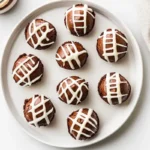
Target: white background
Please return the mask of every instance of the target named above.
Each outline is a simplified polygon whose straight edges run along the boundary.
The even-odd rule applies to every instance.
[[[150,150],[150,81],[149,76],[150,78],[150,73],[149,64],[150,66],[149,57],[150,55],[141,35],[140,31],[140,27],[138,19],[138,15],[137,6],[137,0],[92,0],[95,2],[106,8],[116,15],[125,22],[130,29],[137,40],[139,44],[141,51],[144,63],[144,83],[143,88],[140,99],[135,111],[123,127],[116,133],[114,135],[103,141],[90,147],[86,147],[85,149],[90,150],[128,150],[126,149],[133,150]],[[38,142],[30,137],[24,133],[9,112],[5,104],[2,94],[0,89],[0,119],[1,117],[0,126],[0,150],[2,149],[9,150],[7,149],[16,150],[57,150],[57,148],[47,146]],[[0,56],[1,56],[8,38],[15,25],[26,15],[34,9],[51,0],[20,0],[14,9],[4,15],[0,15]]]

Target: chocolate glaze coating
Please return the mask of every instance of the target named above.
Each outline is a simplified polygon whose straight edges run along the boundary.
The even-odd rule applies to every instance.
[[[89,33],[90,33],[94,26],[95,22],[95,14],[92,8],[91,8],[87,6],[87,9],[86,8],[85,9],[86,5],[80,4],[76,4],[75,7],[73,6],[66,11],[65,16],[64,22],[67,28],[70,32],[72,34],[76,36],[83,36],[88,34]],[[85,18],[84,18],[84,14],[86,14],[85,17]],[[85,24],[84,23],[84,19],[85,19]],[[84,25],[85,27],[85,28],[84,30]],[[87,10],[88,9],[88,12]]]
[[[40,81],[41,81],[41,80],[43,76],[44,71],[44,67],[40,59],[37,57],[31,54],[23,54],[18,57],[18,58],[15,62],[12,70],[13,74],[13,78],[15,81],[17,83],[22,86],[31,86],[31,85],[36,83]]]
[[[27,25],[26,29],[25,30],[25,37],[27,41],[28,39],[27,43],[32,47],[38,50],[43,50],[48,48],[54,43],[55,43],[57,35],[56,29],[55,28],[52,24],[45,20],[41,19],[35,19],[35,20]],[[37,38],[38,36],[40,40],[40,37],[43,37],[43,40],[37,45],[35,45],[39,42],[37,41],[41,41]],[[33,24],[31,25],[31,24],[32,23],[34,22],[36,27],[36,28],[33,25]],[[48,27],[46,27],[45,23],[48,23]],[[36,29],[38,27],[40,27],[40,29]],[[47,32],[47,34],[44,33]],[[49,30],[52,29],[54,30]],[[31,27],[29,26],[32,25],[31,26]],[[31,30],[31,34],[30,32]],[[32,33],[32,37],[31,35]]]
[[[107,29],[107,30],[101,33],[99,38],[97,40],[97,51],[100,57],[104,60],[110,62],[116,62],[118,61],[126,55],[128,47],[128,43],[125,35],[120,31],[116,29],[115,28],[115,33],[113,35],[113,31],[114,29]],[[115,61],[115,57],[114,53],[115,51],[114,47],[115,47],[118,54],[117,54],[118,56]],[[105,53],[104,49],[106,49],[104,48],[109,49],[111,49],[106,51],[107,54],[103,54]],[[105,59],[107,58],[103,55],[111,55],[107,57],[109,58],[107,59]],[[105,36],[106,34],[106,38]],[[120,45],[117,45],[118,44]],[[105,45],[105,48],[104,47]]]
[[[86,140],[90,139],[98,132],[99,128],[99,119],[97,114],[94,110],[87,108],[82,108],[84,109],[80,109],[71,113],[67,119],[67,123],[69,135],[70,134],[74,139],[79,140]],[[88,116],[89,118],[89,115],[87,115],[90,111],[92,112],[90,116],[90,118],[91,119],[87,119],[87,123],[85,123],[85,120]],[[81,126],[83,126],[82,130],[81,131],[80,133]],[[83,113],[79,115],[80,112],[81,112]],[[74,123],[72,122],[75,121]]]
[[[88,82],[87,82],[83,79],[79,78],[81,77],[76,76],[73,76],[66,78],[61,81],[58,85],[57,88],[57,92],[60,100],[68,104],[76,105],[80,103],[85,100],[88,95],[88,93],[89,87]]]
[[[75,42],[70,41],[63,43],[62,46],[59,47],[56,54],[56,60],[59,66],[65,69],[73,70],[78,69],[82,67],[83,67],[87,60],[88,56],[88,54],[84,47],[78,42]]]
[[[109,81],[109,83],[107,83],[107,75],[104,75],[101,79],[98,85],[98,91],[100,96],[103,100],[109,104],[115,105],[120,104],[124,102],[129,98],[131,91],[131,87],[129,83],[125,77],[123,77],[123,76],[119,74],[119,79],[121,82],[125,82],[126,83],[121,83],[119,84],[121,95],[125,95],[123,96],[121,96],[121,101],[119,104],[119,97],[116,97],[120,95],[117,95],[117,90],[116,85],[119,85],[116,82],[116,78],[112,78]],[[112,92],[116,92],[116,94],[110,94],[111,98],[111,103],[107,100],[109,99],[104,96],[110,95],[108,93],[108,91]],[[116,72],[111,72],[113,73],[110,73],[111,78],[112,77],[115,73]],[[112,89],[108,90],[108,84],[110,85],[111,83],[111,88]]]
[[[56,110],[55,112],[55,108],[54,106],[50,100],[50,99],[45,96],[41,95],[36,95],[33,97],[25,100],[23,110],[24,108],[24,116],[29,124],[33,125],[34,126],[40,127],[41,126],[46,126],[50,124],[54,117]],[[34,107],[37,107],[35,106],[39,105],[39,107],[35,108],[32,107],[32,104],[34,104]],[[44,108],[43,105],[43,101],[45,101],[48,100],[44,105]],[[33,112],[36,113],[35,118],[33,116]],[[48,113],[51,109],[52,110],[51,113]],[[44,112],[47,113],[44,117]],[[42,99],[43,98],[45,99]]]
[[[9,1],[4,7],[0,8],[0,10],[2,10],[9,6],[14,0],[9,0]],[[1,3],[1,2],[0,1],[0,3]]]

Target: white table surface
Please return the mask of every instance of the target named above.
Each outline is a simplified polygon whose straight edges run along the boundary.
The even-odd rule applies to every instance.
[[[133,150],[150,150],[150,67],[149,69],[150,64],[149,59],[150,55],[143,39],[140,32],[140,25],[139,27],[136,5],[137,0],[93,0],[109,10],[115,14],[126,23],[131,30],[138,42],[140,47],[144,63],[144,82],[143,89],[141,95],[140,100],[136,108],[136,109],[132,115],[122,128],[112,136],[105,140],[99,143],[89,147],[83,149],[90,150],[128,150],[126,149]],[[11,115],[5,105],[4,98],[0,89],[0,119],[1,117],[0,126],[0,149],[9,150],[7,149],[16,150],[58,150],[58,148],[51,147],[40,143],[27,135],[21,129],[17,123]],[[51,0],[20,0],[16,7],[8,13],[4,15],[0,15],[0,58],[5,45],[8,38],[15,25],[26,15],[34,9]]]

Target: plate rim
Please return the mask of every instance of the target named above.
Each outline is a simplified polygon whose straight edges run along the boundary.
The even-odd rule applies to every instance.
[[[94,7],[101,10],[106,13],[110,15],[113,19],[112,19],[109,17],[110,20],[116,23],[117,22],[127,31],[132,41],[136,47],[139,54],[138,54],[139,56],[140,66],[137,67],[139,67],[141,71],[139,76],[141,76],[141,79],[139,85],[139,91],[137,97],[137,99],[134,105],[130,111],[130,112],[123,122],[112,132],[101,139],[98,139],[92,142],[88,142],[81,145],[73,146],[61,146],[47,142],[43,140],[38,138],[25,129],[15,115],[9,106],[9,105],[6,99],[7,99],[6,93],[4,89],[3,73],[4,63],[4,57],[7,51],[8,51],[7,48],[15,32],[22,22],[23,22],[29,18],[37,12],[38,10],[43,8],[47,6],[47,5],[64,2],[69,1],[67,0],[53,0],[51,1],[46,3],[34,9],[23,17],[16,25],[13,29],[9,36],[8,35],[8,40],[7,40],[3,51],[1,57],[0,71],[1,77],[0,77],[2,93],[3,99],[4,97],[5,104],[7,108],[13,117],[19,125],[23,131],[33,138],[40,142],[45,144],[51,146],[62,148],[79,148],[89,146],[97,143],[104,140],[112,135],[116,132],[125,124],[132,114],[135,109],[136,106],[139,101],[139,99],[141,92],[143,84],[143,61],[140,49],[138,44],[135,38],[129,28],[125,25],[123,21],[122,21],[115,15],[110,11],[103,7],[99,4],[93,1],[87,0],[82,0],[82,3],[87,3],[93,7]],[[80,2],[79,0],[68,0],[75,3]]]

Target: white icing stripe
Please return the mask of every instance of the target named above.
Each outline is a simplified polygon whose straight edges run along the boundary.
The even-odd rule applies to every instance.
[[[107,98],[108,103],[112,105],[113,104],[112,100],[113,98],[117,98],[118,99],[118,103],[120,104],[122,103],[122,99],[123,97],[129,95],[127,94],[122,94],[121,91],[121,84],[127,84],[127,83],[126,81],[122,81],[121,82],[119,73],[114,73],[112,76],[111,73],[108,73],[106,76],[106,85],[107,95],[105,96],[103,96],[103,98]],[[112,83],[111,84],[111,80],[116,81]],[[113,92],[114,91],[110,91],[113,90],[113,89],[117,90]]]
[[[80,103],[81,101],[81,97],[82,99],[83,93],[82,89],[84,86],[87,90],[89,89],[87,85],[87,82],[80,78],[76,80],[72,79],[72,77],[69,77],[67,78],[62,82],[61,83],[59,86],[58,92],[57,90],[60,100],[61,98],[61,96],[64,95],[66,99],[66,103],[69,104],[71,104],[75,99],[77,100],[76,104]],[[71,89],[72,85],[76,85],[78,87],[76,91],[75,92],[72,88]],[[67,92],[68,91],[71,93],[72,97],[70,98],[68,97]],[[66,81],[71,80],[71,82],[68,82],[71,84],[67,84],[69,83]],[[83,82],[79,84],[78,82],[79,82],[81,81]],[[63,87],[65,84],[65,88]]]
[[[81,66],[82,65],[80,59],[79,61],[79,56],[85,53],[87,53],[87,51],[83,49],[83,50],[79,52],[77,49],[77,47],[76,47],[74,42],[70,42],[72,43],[65,44],[69,53],[70,54],[68,54],[63,46],[61,46],[62,49],[65,56],[65,58],[61,58],[61,57],[57,52],[56,57],[57,55],[56,60],[58,61],[62,61],[63,63],[63,65],[64,67],[67,61],[71,69],[75,69],[75,67],[73,63],[73,60],[77,63],[80,68]],[[74,53],[71,49],[72,46],[74,49]]]
[[[87,30],[87,14],[88,6],[86,5],[84,5],[84,10],[87,10],[85,11],[84,12],[84,28],[83,26],[84,30],[84,34],[86,34]]]
[[[45,95],[40,95],[41,99],[42,100],[38,103],[40,104],[35,105],[36,100],[40,97],[39,96],[35,97],[36,96],[33,96],[31,104],[30,103],[31,109],[28,111],[32,113],[33,121],[30,121],[29,124],[32,125],[36,125],[34,126],[39,127],[38,123],[42,120],[45,119],[47,125],[51,124],[50,123],[49,117],[48,117],[54,110],[53,106],[49,111],[46,112],[46,109],[45,104],[51,100],[47,98],[46,100],[44,96]],[[41,111],[35,112],[37,108],[41,107],[42,105],[43,107]],[[41,113],[43,113],[43,115],[41,117],[37,118],[37,115]]]
[[[49,25],[49,23],[47,22],[41,23],[41,24],[37,26],[36,24],[36,20],[33,20],[29,25],[28,30],[29,34],[29,38],[28,36],[27,42],[31,40],[32,43],[34,48],[36,49],[39,45],[40,46],[42,47],[51,45],[55,42],[54,41],[50,42],[49,37],[48,39],[47,34],[54,30],[54,28],[50,28]],[[37,43],[34,42],[33,35],[35,35],[37,39]],[[46,29],[46,31],[44,31],[43,32],[42,27],[45,27]],[[44,45],[43,40],[45,40],[49,43],[45,43]],[[42,36],[39,36],[38,31],[40,31],[41,35]]]
[[[93,131],[89,128],[85,126],[88,124],[90,124],[92,127],[97,128],[98,123],[97,120],[92,117],[92,115],[94,111],[92,109],[88,109],[88,113],[86,114],[85,115],[82,111],[84,110],[82,109],[80,109],[77,113],[76,117],[73,119],[70,117],[69,118],[72,122],[72,124],[70,128],[70,133],[74,132],[73,131],[77,133],[77,136],[75,137],[78,141],[83,134],[85,137],[91,137],[91,135],[87,134],[84,132],[82,131],[85,130],[86,130],[90,132],[95,133],[95,131]],[[75,125],[79,126],[80,128],[78,131],[74,129]],[[83,121],[83,123],[82,124],[78,122],[78,119],[82,119]],[[94,121],[94,125],[93,123]]]
[[[120,34],[119,35],[116,31],[116,35],[120,37],[127,43],[128,43],[127,39]]]
[[[115,44],[118,46],[123,47],[128,47],[126,45],[120,44]]]
[[[0,0],[0,8],[2,8],[6,6],[9,2],[11,0]]]
[[[76,25],[75,14],[75,10],[74,12],[75,8],[75,6],[74,4],[72,8],[73,10],[72,9],[73,17],[72,19],[74,30],[79,37],[79,35],[77,31]]]
[[[87,6],[89,5],[84,4],[83,6],[79,6],[79,7],[75,5],[73,5],[73,7],[66,11],[66,15],[65,13],[66,19],[66,23],[67,29],[69,29],[68,22],[68,15],[72,10],[72,19],[74,30],[77,36],[79,36],[78,30],[76,29],[82,29],[84,30],[84,34],[88,33],[87,32],[87,13],[89,14],[94,18],[96,17],[92,14],[93,10],[92,9]],[[79,22],[83,22],[84,25],[82,26],[76,26],[76,22],[77,23]],[[76,14],[76,11],[80,11],[78,10],[83,11],[83,14]],[[74,19],[77,17],[83,17],[83,20],[78,20]]]
[[[109,58],[110,56],[114,56],[115,62],[117,62],[118,58],[119,55],[122,54],[127,53],[127,50],[122,52],[118,52],[117,49],[117,47],[122,47],[127,48],[127,45],[122,45],[124,44],[117,43],[116,38],[116,36],[118,36],[127,43],[128,43],[127,39],[120,34],[119,35],[115,29],[111,29],[111,31],[109,31],[105,30],[103,35],[98,37],[101,38],[103,37],[103,55],[105,59],[109,62],[110,62]],[[111,43],[112,47],[108,48],[106,48],[108,44],[109,46]],[[106,36],[110,35],[112,34],[112,38]],[[107,42],[108,40],[112,40],[111,42]],[[111,50],[112,50],[112,52],[107,52]]]
[[[14,76],[12,77],[17,76],[19,79],[20,80],[16,83],[20,85],[21,83],[25,83],[24,84],[23,86],[25,87],[26,86],[31,86],[32,84],[33,83],[37,81],[41,78],[42,74],[37,77],[33,80],[31,80],[30,76],[39,66],[39,62],[40,64],[39,60],[35,66],[35,61],[34,63],[33,58],[36,56],[27,56],[27,58],[17,66],[14,70],[12,75]],[[29,63],[27,64],[25,63],[29,62],[30,60],[34,66],[32,67]],[[23,75],[23,77],[18,74],[18,69]],[[27,67],[27,66],[30,68],[29,70]],[[27,79],[27,81],[24,80]]]
[[[16,4],[18,0],[13,0],[8,6],[0,10],[0,14],[2,14],[8,11]]]

